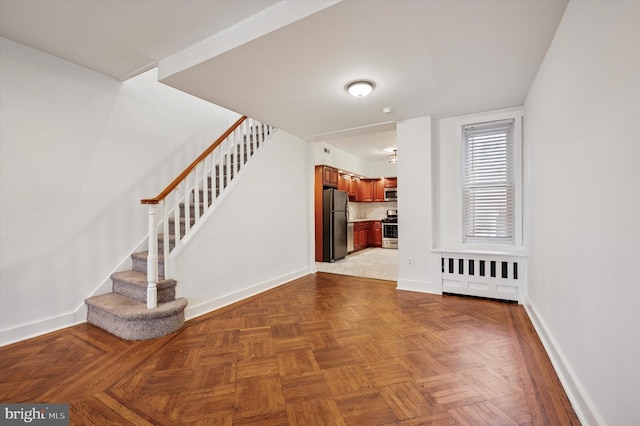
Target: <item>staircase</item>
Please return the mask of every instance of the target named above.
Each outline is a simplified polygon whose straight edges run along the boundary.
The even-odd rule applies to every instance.
[[[112,292],[87,298],[85,302],[88,308],[87,321],[125,340],[143,340],[156,338],[175,332],[181,328],[185,320],[184,311],[188,303],[186,298],[175,298],[177,281],[171,272],[165,258],[182,245],[185,237],[191,233],[193,226],[202,219],[207,211],[214,208],[219,197],[274,129],[251,120],[248,125],[244,116],[196,160],[156,198],[142,201],[153,206],[150,220],[149,251],[136,252],[131,255],[132,270],[112,273]],[[162,233],[158,233],[155,221],[155,206],[162,204]],[[157,258],[157,269],[148,261]],[[164,198],[173,197],[173,204]],[[184,207],[187,199],[189,209]],[[168,236],[166,245],[164,235]],[[256,133],[258,125],[261,131]],[[150,301],[150,291],[153,295]]]
[[[131,255],[133,267],[130,271],[115,272],[111,275],[112,283],[112,292],[88,298],[84,301],[88,307],[87,321],[117,336],[127,340],[143,340],[157,338],[174,332],[181,328],[184,322],[184,310],[187,305],[187,299],[175,297],[177,281],[172,279],[164,279],[164,258],[159,258],[158,264],[159,276],[157,287],[157,306],[151,309],[147,309],[147,252],[135,252]],[[163,235],[158,235],[158,246],[163,248]]]

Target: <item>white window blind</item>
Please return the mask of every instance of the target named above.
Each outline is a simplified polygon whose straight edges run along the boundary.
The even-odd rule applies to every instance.
[[[487,242],[514,243],[514,186],[514,150],[513,146],[514,120],[510,119],[463,126],[464,162],[463,194],[464,198],[464,242]]]

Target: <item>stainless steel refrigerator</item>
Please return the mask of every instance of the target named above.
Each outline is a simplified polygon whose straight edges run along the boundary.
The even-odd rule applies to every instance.
[[[323,191],[323,261],[330,262],[344,258],[347,253],[347,234],[348,212],[348,197],[347,192],[334,189],[327,189]]]

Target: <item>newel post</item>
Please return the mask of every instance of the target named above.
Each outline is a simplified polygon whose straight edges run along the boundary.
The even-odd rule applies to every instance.
[[[149,219],[149,237],[148,246],[147,269],[147,309],[155,308],[157,305],[157,292],[158,270],[158,242],[156,218],[157,204],[149,204],[148,221]]]

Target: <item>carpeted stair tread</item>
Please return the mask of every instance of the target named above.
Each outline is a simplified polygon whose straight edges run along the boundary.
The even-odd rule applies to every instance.
[[[156,308],[148,309],[146,304],[115,293],[108,293],[91,297],[85,300],[85,303],[90,306],[107,312],[117,317],[127,321],[138,321],[151,320],[171,316],[184,311],[187,305],[187,299],[183,298],[179,298],[173,301],[159,304]]]
[[[179,221],[182,227],[183,226],[186,224],[186,219],[182,214],[179,218]],[[170,227],[174,225],[175,221],[175,218],[171,217],[168,219]],[[194,224],[196,219],[195,216],[191,215],[190,216],[190,224],[192,225]]]
[[[164,235],[163,233],[159,233],[158,236],[158,244],[160,245],[164,240]],[[170,243],[174,243],[175,241],[175,234],[171,233],[169,233],[169,241]]]
[[[148,251],[142,251],[140,252],[136,252],[131,255],[133,259],[146,261],[148,257]],[[158,260],[161,264],[164,260],[164,256],[163,252],[159,250],[158,253]]]
[[[146,303],[147,293],[147,276],[146,272],[132,270],[130,271],[124,271],[113,273],[111,277],[113,284],[113,292],[133,299],[142,302]],[[156,285],[157,289],[157,298],[158,304],[175,300],[175,289],[177,281],[169,279],[165,280],[160,277]]]
[[[147,309],[146,304],[115,293],[109,293],[92,297],[84,300],[88,307],[87,321],[121,338],[128,340],[146,340],[161,337],[179,330],[184,325],[184,310],[187,305],[187,299],[181,298],[164,303],[159,303],[156,308]]]
[[[131,255],[132,263],[133,263],[132,268],[135,271],[145,274],[147,273],[147,262],[148,254],[147,250],[142,252],[136,252]],[[164,254],[163,250],[158,250],[158,276],[159,280],[164,280]]]
[[[127,271],[116,272],[111,275],[112,280],[118,280],[126,282],[132,285],[138,286],[146,288],[148,283],[146,273],[141,272],[137,271],[129,270]],[[173,286],[176,286],[177,282],[175,280],[167,279],[168,280],[159,279],[156,285],[158,290]]]

